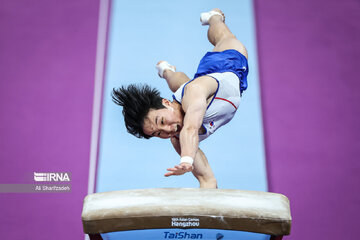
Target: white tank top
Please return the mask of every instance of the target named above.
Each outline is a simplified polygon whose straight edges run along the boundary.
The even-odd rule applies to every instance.
[[[218,82],[218,88],[211,101],[208,105],[207,109],[204,116],[202,125],[206,132],[203,134],[199,134],[199,142],[205,139],[212,134],[219,128],[229,122],[233,117],[239,105],[241,96],[240,95],[240,83],[239,79],[235,73],[229,72],[225,72],[223,73],[214,73],[206,75],[212,77]],[[184,87],[192,80],[182,85],[174,94],[172,98],[181,104],[184,91]]]

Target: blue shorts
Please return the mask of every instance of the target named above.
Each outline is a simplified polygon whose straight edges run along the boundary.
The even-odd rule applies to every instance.
[[[245,56],[236,50],[231,49],[221,52],[207,52],[205,56],[201,60],[196,73],[194,76],[194,79],[198,77],[212,73],[232,72],[236,74],[240,81],[240,93],[247,89],[248,62]]]

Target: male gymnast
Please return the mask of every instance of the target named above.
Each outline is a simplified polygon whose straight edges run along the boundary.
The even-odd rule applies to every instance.
[[[176,68],[165,61],[160,61],[156,66],[159,76],[165,79],[171,91],[174,92],[172,101],[160,97],[160,93],[155,89],[147,85],[131,85],[113,90],[112,97],[114,102],[123,107],[123,113],[126,127],[128,132],[139,138],[149,138],[153,137],[170,138],[172,145],[181,157],[180,163],[172,168],[168,168],[165,176],[181,175],[191,171],[198,180],[201,188],[217,188],[217,182],[215,177],[206,157],[199,147],[199,142],[207,138],[219,128],[229,122],[233,117],[239,105],[242,94],[247,87],[248,64],[247,60],[248,56],[246,48],[231,32],[225,23],[225,16],[220,9],[214,9],[208,12],[202,13],[200,19],[202,25],[209,25],[208,32],[208,39],[214,46],[213,51],[207,53],[202,59],[193,79],[188,78],[184,72],[176,72]]]

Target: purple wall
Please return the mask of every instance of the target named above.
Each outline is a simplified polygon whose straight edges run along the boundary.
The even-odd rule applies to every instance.
[[[330,0],[278,1],[264,1],[256,0],[257,31],[263,106],[270,190],[283,193],[289,197],[291,202],[293,221],[292,235],[286,239],[298,240],[303,239],[354,239],[360,235],[359,226],[360,196],[358,192],[360,181],[360,118],[360,83],[358,75],[360,60],[360,2],[355,0],[339,1]]]
[[[47,0],[33,1],[6,0],[1,2],[0,9],[0,115],[0,184],[31,183],[33,171],[44,172],[60,171],[72,173],[72,193],[0,193],[0,230],[2,239],[83,239],[81,219],[82,201],[87,192],[87,185],[93,92],[99,2],[86,0],[68,1]]]

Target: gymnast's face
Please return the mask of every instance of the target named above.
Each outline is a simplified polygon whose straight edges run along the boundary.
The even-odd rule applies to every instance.
[[[151,108],[146,118],[145,116],[143,127],[143,131],[146,135],[158,137],[166,139],[174,136],[180,133],[181,129],[183,125],[183,116],[182,112],[181,107],[178,103],[174,103],[164,98],[162,102],[165,108],[155,110]]]

